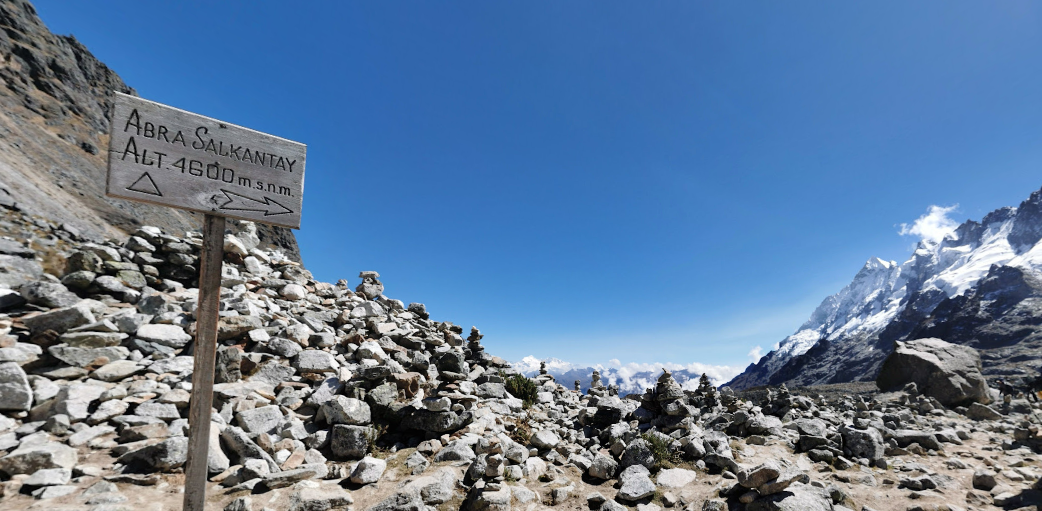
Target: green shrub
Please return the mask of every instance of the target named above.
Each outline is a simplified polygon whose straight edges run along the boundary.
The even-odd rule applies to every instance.
[[[506,390],[515,397],[522,400],[524,408],[529,408],[536,401],[538,389],[534,381],[522,375],[518,374],[506,379],[505,384]]]
[[[646,433],[641,436],[648,445],[655,460],[656,469],[666,469],[673,468],[676,464],[682,461],[680,450],[671,447],[671,442],[661,436]]]

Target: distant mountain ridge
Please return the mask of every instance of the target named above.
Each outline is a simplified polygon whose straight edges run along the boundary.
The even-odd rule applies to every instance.
[[[777,347],[730,382],[731,387],[742,388],[783,383],[804,385],[873,380],[884,358],[892,351],[894,341],[933,336],[981,349],[987,376],[1035,376],[1042,361],[1042,249],[1042,189],[1016,207],[1004,207],[987,214],[980,222],[968,220],[938,242],[923,240],[904,264],[872,257],[845,288],[826,298],[797,331],[779,343]]]
[[[32,5],[24,0],[0,0],[0,203],[60,222],[90,238],[120,237],[142,225],[153,225],[175,234],[200,228],[201,215],[173,209],[104,197],[109,121],[114,91],[136,95],[135,91],[72,36],[55,35],[43,24]],[[299,251],[293,232],[287,229],[258,225],[257,234],[263,247],[277,248],[293,259],[300,261]]]
[[[737,367],[707,365],[696,363],[684,365],[673,363],[624,364],[614,361],[608,366],[598,364],[592,366],[575,364],[555,358],[539,359],[533,356],[528,356],[519,361],[511,363],[511,367],[520,373],[530,377],[539,373],[540,362],[545,362],[547,372],[554,377],[556,382],[570,389],[577,379],[583,392],[590,388],[593,370],[599,370],[603,385],[615,384],[620,386],[620,394],[643,393],[645,389],[654,387],[658,377],[662,374],[663,367],[670,370],[675,380],[685,389],[694,390],[702,374],[706,374],[714,384],[719,385],[725,382],[738,372]]]

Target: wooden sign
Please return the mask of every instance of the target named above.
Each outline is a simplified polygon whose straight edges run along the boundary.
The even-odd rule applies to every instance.
[[[205,511],[209,434],[211,421],[221,277],[224,252],[225,216],[294,228],[300,227],[306,145],[117,92],[111,123],[107,191],[109,196],[205,213],[201,253],[196,335],[192,348],[194,361],[189,409],[189,437],[183,504],[184,511]]]
[[[116,93],[114,113],[110,127],[107,191],[108,196],[294,228],[300,228],[306,145],[125,94]]]

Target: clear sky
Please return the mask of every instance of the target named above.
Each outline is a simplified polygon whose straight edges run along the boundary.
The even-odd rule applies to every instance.
[[[824,297],[841,289],[871,256],[904,261],[916,239],[897,233],[933,206],[959,206],[948,215],[960,221],[1021,201],[1042,185],[1042,6],[1036,2],[295,2],[76,2],[38,1],[41,17],[56,33],[73,34],[147,98],[308,144],[303,225],[297,234],[306,266],[321,280],[358,282],[359,270],[379,270],[389,297],[424,302],[434,318],[482,328],[490,351],[514,361],[528,354],[585,363],[660,361],[744,366],[756,345],[766,350],[796,329]]]

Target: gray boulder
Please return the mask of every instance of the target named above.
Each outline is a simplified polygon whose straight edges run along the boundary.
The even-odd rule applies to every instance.
[[[386,461],[368,456],[358,462],[350,477],[350,481],[357,484],[370,484],[378,481],[386,468]]]
[[[850,455],[859,458],[866,458],[873,461],[883,458],[885,447],[883,436],[878,430],[870,428],[863,430],[846,427],[840,428],[844,444],[844,448],[850,450]]]
[[[31,474],[43,469],[58,468],[65,468],[70,469],[76,465],[78,457],[76,450],[66,445],[55,442],[44,442],[44,443],[25,445],[17,449],[0,459],[0,472],[12,476],[18,474]]]
[[[603,454],[598,454],[594,458],[588,471],[590,476],[598,479],[607,480],[615,476],[618,469],[618,463],[612,458]]]
[[[1002,414],[1001,414],[992,408],[986,405],[978,403],[972,403],[968,408],[965,414],[967,417],[975,420],[999,420],[1003,418]]]
[[[50,308],[71,307],[81,300],[76,294],[71,292],[62,284],[54,282],[40,281],[25,284],[18,290],[24,299],[30,304],[39,305]]]
[[[946,406],[966,405],[975,402],[985,404],[989,403],[988,387],[981,372],[981,360],[978,351],[967,346],[956,345],[936,338],[929,338],[897,343],[895,349],[884,362],[876,380],[877,385],[884,391],[896,391],[910,383],[915,383],[922,394],[935,398]]]
[[[627,468],[619,475],[619,479],[621,486],[617,496],[619,499],[632,502],[646,498],[654,494],[656,487],[650,478],[650,471],[646,468],[640,465],[634,465]]]
[[[53,330],[60,334],[78,326],[89,324],[96,322],[95,317],[88,305],[82,303],[71,307],[57,309],[29,318],[23,319],[24,324],[35,334],[49,330]]]
[[[35,472],[21,483],[25,486],[34,487],[65,485],[70,481],[72,471],[68,468],[51,468],[49,469],[42,469]]]
[[[475,453],[471,447],[463,441],[458,440],[452,442],[437,452],[433,458],[434,462],[453,461],[464,461],[468,462],[473,461],[476,457]]]
[[[364,425],[371,423],[371,411],[369,405],[361,400],[341,395],[337,395],[322,405],[322,411],[327,422],[331,424]]]
[[[188,437],[172,437],[160,442],[126,453],[119,458],[119,462],[141,471],[169,471],[183,466],[187,459],[188,443]]]
[[[274,433],[280,422],[284,417],[278,405],[270,405],[243,411],[237,413],[236,417],[238,425],[245,431],[252,434],[257,433]]]
[[[279,472],[279,466],[270,455],[255,443],[240,427],[228,426],[221,431],[220,437],[224,444],[242,461],[258,458],[263,460],[267,463],[270,472]]]
[[[333,454],[340,458],[360,459],[368,452],[369,446],[369,440],[371,433],[370,428],[362,426],[338,424],[333,426],[331,434],[331,449]]]
[[[13,362],[0,363],[0,410],[6,410],[27,411],[31,408],[33,399],[33,391],[26,374],[19,365]]]
[[[620,467],[625,469],[631,466],[640,465],[647,469],[653,468],[655,464],[655,458],[648,443],[642,438],[637,438],[628,444],[620,459]]]

